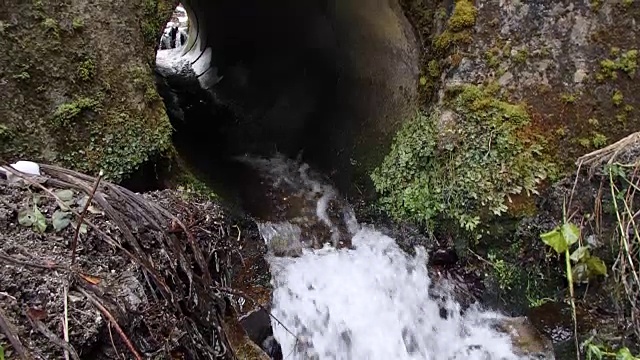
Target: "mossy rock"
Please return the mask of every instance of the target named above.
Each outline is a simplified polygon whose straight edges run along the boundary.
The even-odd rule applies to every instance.
[[[0,115],[3,140],[0,144],[0,157],[4,162],[25,159],[58,164],[93,174],[103,169],[108,179],[118,181],[135,170],[141,163],[155,156],[167,153],[171,146],[170,138],[172,130],[162,102],[155,89],[153,71],[156,42],[176,3],[162,0],[71,2],[47,2],[43,1],[23,2],[7,0],[0,11],[0,46],[5,50],[0,56],[0,83],[4,84],[0,96]],[[5,9],[11,9],[10,15]]]

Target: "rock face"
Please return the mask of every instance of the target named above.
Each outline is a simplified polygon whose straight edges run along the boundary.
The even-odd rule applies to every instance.
[[[19,157],[61,164],[90,173],[103,169],[108,178],[118,180],[135,169],[151,156],[164,153],[170,146],[171,129],[163,104],[154,87],[152,71],[156,39],[175,5],[172,1],[159,0],[139,1],[20,1],[6,0],[0,7],[0,45],[4,50],[0,58],[0,158],[8,162]]]
[[[560,165],[572,167],[576,158],[582,154],[616,141],[637,129],[640,101],[638,94],[638,74],[637,70],[639,39],[637,23],[640,13],[640,5],[635,1],[476,1],[477,16],[467,44],[458,44],[447,59],[460,63],[444,76],[443,89],[465,83],[478,84],[496,82],[500,85],[500,94],[514,102],[523,102],[529,105],[534,124],[533,129],[548,140],[551,154]]]

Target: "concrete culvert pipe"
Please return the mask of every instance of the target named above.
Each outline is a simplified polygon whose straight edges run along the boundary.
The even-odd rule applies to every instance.
[[[353,191],[359,183],[368,179],[368,172],[381,161],[399,124],[414,114],[416,109],[419,54],[414,35],[396,0],[304,1],[284,0],[273,2],[253,0],[189,0],[182,3],[190,21],[187,44],[169,54],[158,53],[166,58],[159,63],[160,89],[176,131],[174,138],[178,150],[198,169],[210,174],[219,173],[219,160],[242,154],[267,155],[278,152],[294,158],[302,152],[303,160],[330,174],[342,191]],[[188,64],[188,69],[166,66],[177,61]]]

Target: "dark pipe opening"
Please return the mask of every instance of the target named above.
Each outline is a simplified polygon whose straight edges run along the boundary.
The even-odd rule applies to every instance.
[[[415,40],[396,0],[281,0],[269,2],[258,0],[188,0],[183,3],[189,17],[189,35],[184,48],[162,54],[164,61],[158,61],[157,84],[175,131],[172,139],[181,159],[227,201],[254,215],[265,211],[264,188],[255,172],[233,158],[241,155],[270,156],[278,153],[307,162],[330,176],[344,194],[354,190],[354,181],[365,179],[364,173],[382,159],[399,124],[414,113],[417,99],[418,53]],[[266,339],[252,339],[260,344]]]
[[[186,0],[183,4],[189,16],[190,27],[186,47],[173,54],[189,64],[189,69],[158,69],[158,86],[175,129],[174,143],[183,160],[212,182],[233,192],[249,174],[230,159],[245,154],[269,156],[277,152],[293,158],[301,154],[304,161],[330,175],[343,193],[353,191],[354,180],[366,179],[365,172],[385,154],[390,141],[402,120],[415,112],[418,54],[413,34],[396,1],[362,0],[281,0],[274,2],[254,0]]]

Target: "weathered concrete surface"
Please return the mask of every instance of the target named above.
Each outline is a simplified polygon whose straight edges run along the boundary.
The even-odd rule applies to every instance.
[[[56,2],[44,0],[25,1],[5,0],[0,6],[0,46],[3,50],[0,56],[0,158],[6,161],[22,158],[60,164],[94,174],[103,169],[107,177],[116,180],[129,173],[151,156],[164,153],[170,146],[170,125],[165,113],[164,106],[154,87],[152,72],[156,39],[175,5],[172,0],[96,1],[69,0]]]

